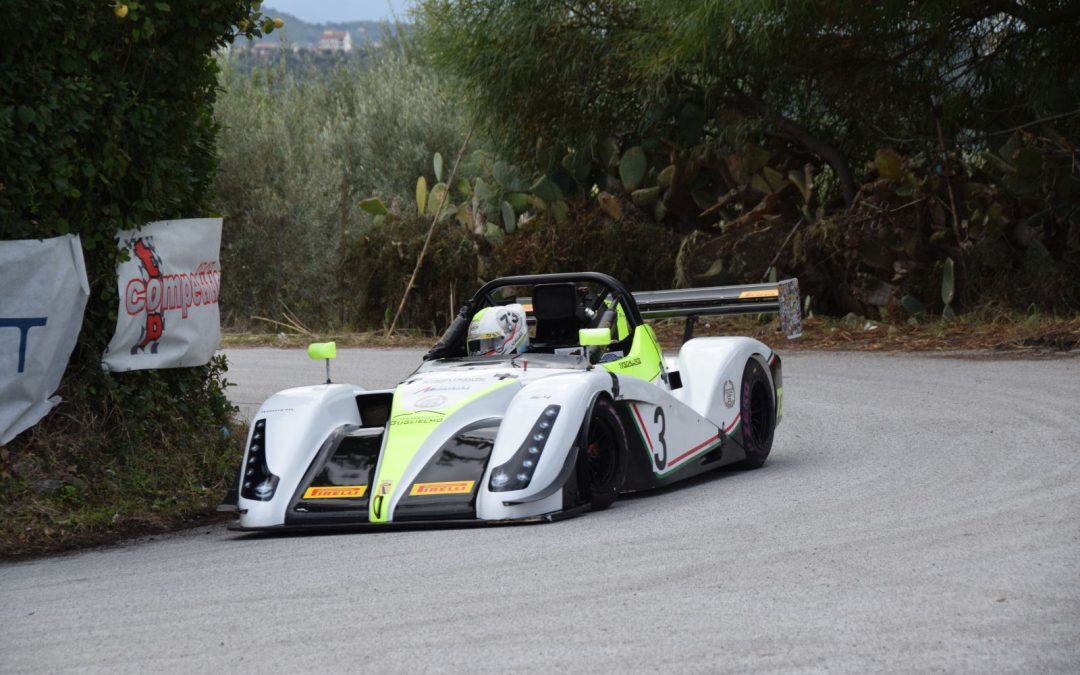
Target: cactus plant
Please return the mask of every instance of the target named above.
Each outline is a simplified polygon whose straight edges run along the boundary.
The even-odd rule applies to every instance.
[[[556,202],[562,199],[563,195],[561,189],[545,175],[541,175],[534,183],[529,190],[534,196],[538,197],[548,203]]]
[[[422,215],[425,213],[428,200],[428,191],[426,178],[424,176],[420,176],[417,181],[416,188],[416,196],[417,214]]]
[[[523,192],[513,192],[505,195],[505,199],[516,213],[521,213],[527,210],[530,206],[529,195]]]
[[[551,203],[550,208],[557,222],[564,223],[569,219],[569,207],[565,201],[560,200]]]
[[[605,171],[617,168],[619,161],[619,146],[617,141],[613,138],[607,137],[597,143],[596,151],[596,155],[602,167]]]
[[[907,313],[914,316],[924,313],[926,309],[925,304],[912,295],[908,294],[903,296],[901,299],[901,306]]]
[[[647,158],[641,146],[634,146],[627,150],[622,157],[619,164],[619,173],[624,189],[628,192],[632,192],[640,186],[647,172]]]
[[[471,197],[473,193],[473,189],[472,186],[467,178],[461,178],[457,181],[456,188],[459,194],[464,197]]]
[[[474,193],[479,199],[486,201],[493,199],[498,193],[496,189],[489,185],[480,176],[475,180]]]
[[[444,217],[452,210],[448,201],[448,188],[445,184],[440,182],[432,187],[427,199],[426,212],[429,215],[435,215],[438,210],[442,207],[442,212],[441,216]],[[443,206],[445,201],[447,206]]]
[[[503,201],[501,205],[501,214],[504,228],[507,234],[512,234],[516,228],[516,219],[513,207],[506,201]]]
[[[364,211],[374,216],[385,216],[389,211],[384,202],[380,199],[376,197],[373,197],[359,201],[359,207]]]
[[[675,166],[673,165],[669,165],[662,170],[661,170],[657,177],[657,185],[664,188],[670,187],[674,178]]]
[[[639,207],[644,207],[652,204],[656,202],[659,196],[660,187],[652,187],[635,190],[631,194],[631,198],[634,204]]]

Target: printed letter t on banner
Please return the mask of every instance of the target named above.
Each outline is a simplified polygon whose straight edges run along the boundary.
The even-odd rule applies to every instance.
[[[37,423],[61,400],[53,394],[58,388],[77,340],[89,292],[89,288],[80,241],[76,234],[45,240],[24,240],[0,242],[0,341],[0,445],[5,445],[21,432]]]

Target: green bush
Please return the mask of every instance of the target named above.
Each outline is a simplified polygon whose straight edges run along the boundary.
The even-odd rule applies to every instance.
[[[33,429],[20,435],[0,453],[0,509],[4,514],[0,550],[8,552],[122,528],[133,518],[147,518],[156,503],[167,512],[162,522],[205,509],[226,484],[219,464],[234,444],[226,437],[233,410],[224,397],[223,362],[206,367],[104,374],[99,361],[116,324],[116,233],[151,221],[206,215],[216,163],[213,106],[218,84],[213,53],[231,42],[244,20],[248,36],[273,29],[273,23],[252,8],[259,3],[245,0],[111,3],[67,0],[7,1],[0,31],[0,239],[43,238],[74,232],[82,236],[91,291],[79,340],[59,392],[66,400]]]

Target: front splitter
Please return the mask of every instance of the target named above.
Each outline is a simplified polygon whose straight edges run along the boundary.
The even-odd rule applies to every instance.
[[[589,510],[588,504],[574,508],[527,518],[494,520],[461,519],[392,521],[384,523],[356,522],[342,522],[286,524],[258,527],[245,527],[236,522],[230,524],[226,527],[231,531],[246,533],[268,533],[325,532],[339,531],[344,532],[447,528],[454,529],[460,528],[531,524],[557,522],[578,516]]]

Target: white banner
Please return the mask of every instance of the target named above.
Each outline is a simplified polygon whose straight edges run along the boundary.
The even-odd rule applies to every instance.
[[[217,350],[220,340],[220,323],[218,301],[220,285],[220,264],[219,259],[222,221],[219,217],[153,222],[137,230],[120,232],[117,237],[119,247],[129,253],[130,259],[117,265],[119,302],[116,331],[103,357],[103,367],[110,372],[205,365]]]
[[[89,288],[80,239],[76,234],[45,240],[0,241],[0,338],[0,445],[5,445],[20,433],[35,424],[60,402],[60,396],[52,396],[59,386],[78,337],[89,292]]]

